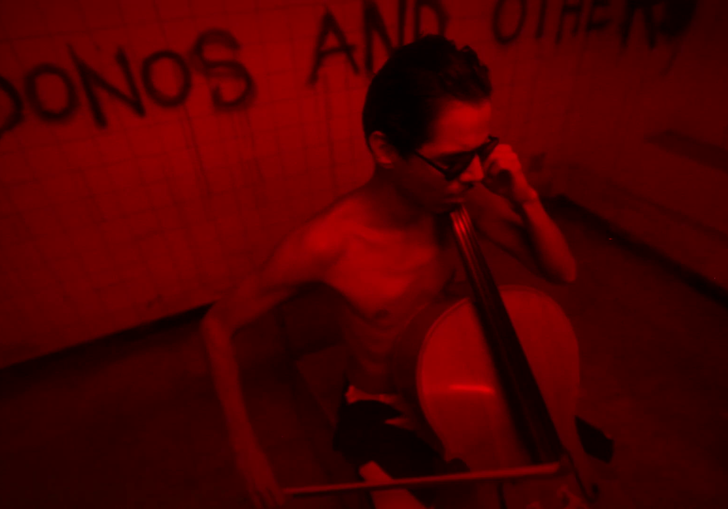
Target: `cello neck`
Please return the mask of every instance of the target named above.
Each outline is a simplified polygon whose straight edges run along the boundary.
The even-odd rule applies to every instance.
[[[474,294],[473,303],[490,350],[516,427],[534,463],[543,463],[557,461],[561,458],[563,449],[559,436],[502,299],[500,293],[482,253],[469,215],[464,207],[460,207],[450,213],[451,224],[462,261]]]

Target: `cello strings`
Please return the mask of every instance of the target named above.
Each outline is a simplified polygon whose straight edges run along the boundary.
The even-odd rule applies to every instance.
[[[472,288],[476,295],[476,310],[482,327],[486,333],[485,338],[495,356],[495,364],[498,375],[502,382],[502,389],[505,393],[505,399],[516,426],[533,461],[537,463],[543,458],[535,433],[523,405],[517,403],[525,400],[517,380],[503,341],[499,333],[499,324],[492,307],[487,305],[486,290],[481,284],[485,279],[481,269],[484,265],[476,263],[476,248],[473,242],[473,237],[468,230],[468,225],[465,221],[466,212],[461,208],[451,213],[452,222],[466,271],[469,277]],[[477,305],[478,301],[484,305]]]
[[[564,455],[582,494],[591,502],[596,501],[596,496],[587,490],[577,468],[570,452],[563,444],[541,392],[506,308],[478,243],[470,216],[465,208],[462,206],[451,214],[456,233],[463,252],[467,252],[467,267],[472,275],[471,283],[478,288],[477,292],[483,298],[487,293],[480,283],[486,284],[490,290],[492,308],[500,308],[503,313],[488,313],[488,318],[497,322],[495,330],[512,332],[512,337],[515,341],[503,343],[499,335],[497,343],[507,358],[506,363],[514,391],[518,393],[528,392],[533,397],[519,401],[532,403],[529,405],[511,406],[516,415],[520,414],[524,424],[530,431],[525,437],[527,449],[530,442],[538,451],[545,454],[536,456],[544,460],[553,459],[557,460]],[[515,373],[512,368],[514,359],[521,367],[522,377],[514,377]],[[474,263],[475,259],[481,263]]]
[[[501,317],[508,316],[505,308],[494,292],[498,291],[482,254],[478,246],[471,220],[466,210],[461,207],[456,213],[456,218],[460,238],[464,248],[467,252],[468,266],[474,277],[474,283],[478,288],[478,293],[482,298],[484,302],[487,301],[502,313],[488,313],[489,318],[500,325],[504,325],[504,321]]]
[[[480,298],[480,303],[487,304],[479,315],[491,322],[482,324],[493,335],[491,345],[497,348],[504,366],[502,372],[509,382],[503,387],[523,404],[517,406],[513,401],[512,408],[514,413],[530,431],[523,434],[534,460],[559,457],[563,448],[559,437],[515,330],[480,248],[467,210],[462,206],[451,213],[451,218],[473,289]]]
[[[493,347],[497,348],[500,355],[507,368],[506,374],[511,379],[515,379],[512,356],[508,351],[501,335],[502,331],[507,330],[507,326],[503,312],[507,312],[501,302],[493,296],[493,289],[487,287],[489,281],[486,276],[487,266],[475,242],[474,233],[466,211],[462,207],[455,212],[453,217],[461,247],[465,255],[466,268],[471,276],[471,283],[481,302],[489,304],[482,307],[481,313],[488,323],[482,324],[489,330]],[[501,307],[501,315],[496,312],[497,307]],[[518,386],[514,385],[514,389],[518,391]],[[514,380],[513,384],[518,384]]]
[[[459,212],[459,218],[467,240],[472,259],[477,260],[475,270],[481,274],[477,285],[485,284],[485,288],[481,288],[480,293],[488,297],[489,308],[496,311],[488,313],[488,317],[495,323],[499,333],[505,333],[515,341],[511,341],[512,349],[506,352],[512,365],[526,358],[522,349],[505,304],[500,296],[500,292],[494,280],[477,241],[477,237],[467,210],[463,208]]]

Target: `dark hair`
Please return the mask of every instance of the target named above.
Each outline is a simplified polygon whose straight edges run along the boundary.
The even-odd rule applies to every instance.
[[[481,63],[476,53],[468,45],[459,50],[453,42],[440,35],[427,35],[420,39],[397,49],[376,74],[369,85],[363,109],[362,118],[367,145],[371,132],[381,131],[402,157],[407,157],[430,139],[430,127],[446,99],[456,99],[464,102],[477,103],[490,98],[492,90],[487,66]]]

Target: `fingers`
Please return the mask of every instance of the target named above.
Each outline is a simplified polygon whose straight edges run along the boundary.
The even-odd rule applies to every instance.
[[[264,497],[267,509],[272,509],[277,508],[282,506],[282,503],[278,503],[275,495],[271,489],[267,489],[264,493]]]
[[[262,496],[257,493],[253,492],[249,492],[248,494],[253,504],[256,509],[267,509],[266,504],[262,497]]]
[[[520,182],[521,165],[517,156],[508,145],[499,145],[493,153],[488,158],[483,165],[484,171],[484,177],[483,181],[486,187],[499,194],[508,194],[516,184]]]
[[[251,448],[237,455],[239,473],[243,478],[248,496],[256,509],[271,509],[283,507],[286,502],[286,496],[276,480],[266,456],[258,448]]]
[[[510,145],[504,144],[499,144],[486,160],[483,164],[483,173],[484,177],[482,182],[485,187],[492,192],[513,201],[522,201],[524,200],[516,199],[528,191],[530,187],[526,178],[522,171],[520,161]]]
[[[264,482],[253,486],[249,486],[247,490],[248,494],[256,509],[276,509],[284,506],[287,500],[286,496],[280,487],[277,483]]]
[[[484,173],[484,183],[486,186],[490,186],[500,190],[504,190],[510,187],[513,182],[512,170],[508,167],[504,167],[497,161],[493,161],[487,168]]]
[[[495,185],[499,188],[511,188],[513,181],[513,176],[511,170],[501,170],[495,177]]]
[[[262,492],[251,492],[250,497],[256,509],[276,509],[282,507],[286,501],[285,496],[281,491],[280,495],[275,494],[272,490],[266,490]]]
[[[276,483],[275,482],[274,489],[274,495],[275,499],[279,506],[283,506],[287,501],[287,497],[280,486]]]
[[[276,484],[266,487],[259,495],[265,503],[264,509],[270,509],[279,508],[284,506],[287,500],[286,496],[283,492],[281,488]]]
[[[489,158],[483,166],[485,169],[484,173],[492,178],[494,178],[503,171],[514,172],[520,172],[522,168],[520,162],[516,156],[508,156],[498,157],[491,159]]]

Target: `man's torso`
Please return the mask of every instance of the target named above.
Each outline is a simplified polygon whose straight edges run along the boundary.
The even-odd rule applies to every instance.
[[[458,269],[458,254],[446,215],[437,217],[430,226],[409,232],[375,225],[372,220],[371,201],[356,190],[326,211],[323,223],[332,233],[343,236],[344,248],[336,263],[328,272],[323,282],[336,290],[345,299],[340,319],[343,334],[351,353],[347,368],[347,376],[354,386],[372,394],[396,392],[390,366],[391,356],[395,343],[412,318],[426,306],[454,280]]]

